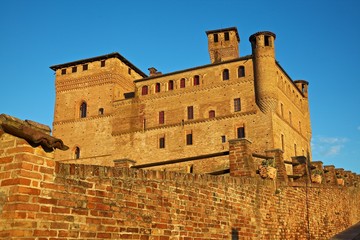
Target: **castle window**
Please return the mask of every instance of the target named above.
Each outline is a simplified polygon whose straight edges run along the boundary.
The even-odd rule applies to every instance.
[[[284,114],[283,103],[280,104],[280,110],[282,118]]]
[[[271,46],[270,36],[264,36],[264,45],[267,46]]]
[[[147,95],[148,93],[148,86],[143,86],[142,89],[142,95]]]
[[[215,118],[215,111],[214,110],[210,110],[209,113],[209,118]]]
[[[245,75],[245,67],[243,66],[239,66],[238,71],[238,75],[239,79],[240,77],[244,77]]]
[[[225,32],[224,35],[225,41],[229,41],[230,37],[229,36],[229,32]]]
[[[222,75],[223,80],[229,80],[229,70],[228,69],[224,69]]]
[[[187,173],[193,173],[193,164],[189,165],[191,166],[187,166],[187,170],[186,168]]]
[[[173,90],[174,88],[174,81],[172,80],[170,80],[168,84],[168,90]]]
[[[290,110],[289,113],[289,124],[292,125],[292,114]]]
[[[297,146],[295,142],[294,147],[294,156],[297,156]]]
[[[165,148],[165,137],[163,136],[159,138],[159,148]]]
[[[165,115],[164,117],[164,111],[160,111],[159,114],[159,124],[164,124],[164,119]]]
[[[241,102],[240,98],[235,98],[234,101],[234,112],[242,111],[241,110]]]
[[[131,68],[128,68],[128,74],[131,75]]]
[[[281,148],[284,152],[284,143],[285,145],[284,140],[284,136],[285,135],[281,134]]]
[[[194,118],[193,111],[193,106],[188,106],[187,109],[188,120],[190,120]]]
[[[185,88],[185,80],[183,77],[180,81],[180,88]]]
[[[222,143],[225,143],[226,141],[226,136],[224,135],[220,137],[222,138],[221,139]]]
[[[72,73],[78,72],[77,71],[77,67],[75,66],[76,67],[72,67]]]
[[[87,106],[86,102],[82,102],[82,104],[80,106],[80,118],[85,118],[87,114]]]
[[[194,83],[193,81],[194,85],[193,83],[194,86],[200,85],[200,79],[199,75],[195,75],[194,78]]]
[[[155,87],[155,91],[156,93],[160,92],[160,83],[156,83]]]
[[[186,135],[186,145],[192,145],[193,143],[193,137],[192,132],[188,133]]]
[[[216,32],[213,36],[214,38],[214,42],[218,42],[218,34]]]
[[[88,70],[88,64],[84,64],[82,67],[84,72],[85,71]]]
[[[74,151],[74,157],[75,159],[79,159],[80,157],[80,148],[78,147],[76,147]]]
[[[62,69],[61,71],[61,75],[65,75],[66,73],[66,69]]]
[[[105,60],[102,60],[100,64],[101,67],[105,67]]]
[[[245,128],[244,127],[241,127],[237,128],[237,138],[245,138]]]
[[[104,109],[103,108],[99,108],[98,114],[101,115],[105,114],[104,113]]]

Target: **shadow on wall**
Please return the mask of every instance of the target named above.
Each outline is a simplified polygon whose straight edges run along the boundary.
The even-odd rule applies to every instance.
[[[237,230],[233,228],[232,229],[231,236],[231,240],[239,240],[238,234],[238,230]]]

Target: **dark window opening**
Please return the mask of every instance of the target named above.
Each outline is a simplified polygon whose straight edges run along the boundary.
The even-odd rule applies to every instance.
[[[160,111],[159,114],[159,124],[164,124],[164,111]]]
[[[209,113],[209,118],[215,118],[215,111],[214,110],[210,110]]]
[[[143,86],[142,89],[142,95],[147,95],[148,93],[148,86]]]
[[[101,115],[105,114],[104,113],[104,109],[103,108],[99,108],[98,114]]]
[[[226,32],[224,33],[225,41],[228,41],[230,39],[229,32]]]
[[[82,102],[82,104],[80,106],[80,116],[81,118],[85,118],[87,114],[87,106],[86,102]]]
[[[226,136],[224,135],[220,137],[222,138],[221,139],[222,143],[225,143],[226,141]]]
[[[187,109],[188,120],[190,120],[194,118],[193,111],[193,106],[188,106]]]
[[[172,80],[170,80],[168,84],[168,90],[173,90],[174,88],[174,81]]]
[[[228,69],[224,69],[223,71],[222,78],[223,76],[223,80],[229,80],[229,70]]]
[[[194,78],[194,86],[200,85],[200,79],[199,75],[195,75]]]
[[[85,64],[81,67],[83,67],[83,71],[89,70],[88,69],[88,64]]]
[[[156,83],[155,87],[155,91],[156,93],[160,92],[160,85],[161,87],[160,83]]]
[[[75,159],[79,159],[80,157],[80,148],[78,147],[76,147],[74,153],[74,155]]]
[[[270,41],[270,37],[269,36],[265,36],[264,39],[264,45],[266,46],[270,46],[271,42]]]
[[[131,68],[128,68],[128,74],[131,75]]]
[[[78,72],[77,71],[77,67],[72,67],[72,73]]]
[[[160,139],[159,137],[159,148],[165,148],[165,137],[161,137]]]
[[[242,111],[241,110],[241,102],[240,98],[236,98],[235,100],[234,98],[234,112]]]
[[[239,66],[238,71],[238,77],[244,77],[245,75],[245,67],[243,66]]]
[[[193,138],[192,133],[188,133],[187,135],[186,133],[186,145],[192,145],[193,143]]]
[[[214,36],[214,42],[218,42],[218,34],[216,33],[212,36]]]
[[[105,60],[102,60],[101,63],[101,67],[105,67]]]
[[[66,73],[66,69],[62,69],[61,72],[62,75],[65,75]]]
[[[285,135],[281,134],[281,148],[284,152],[284,136]]]
[[[180,81],[180,88],[185,88],[185,80],[183,77]]]
[[[237,138],[245,138],[245,128],[244,127],[241,127],[237,128]]]

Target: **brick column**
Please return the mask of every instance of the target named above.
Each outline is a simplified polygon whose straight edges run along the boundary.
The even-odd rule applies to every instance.
[[[254,177],[256,176],[256,172],[253,159],[252,156],[251,146],[251,142],[244,138],[239,139],[229,140],[229,146],[230,176],[237,177],[241,176]]]
[[[274,150],[269,150],[265,151],[267,156],[271,156],[274,157],[276,169],[277,169],[277,179],[281,181],[288,182],[288,177],[287,175],[285,163],[284,164],[283,151],[280,149],[272,149]]]
[[[112,161],[114,162],[114,166],[117,168],[130,168],[136,164],[136,161],[129,159],[120,159]]]
[[[323,182],[327,184],[336,185],[337,183],[336,175],[335,170],[335,166],[333,165],[326,165],[328,166],[324,166],[324,180]]]
[[[308,161],[306,157],[304,156],[295,156],[297,157],[292,157],[293,170],[293,174],[300,176],[294,181],[301,182],[309,182],[310,178],[309,177],[309,172]]]

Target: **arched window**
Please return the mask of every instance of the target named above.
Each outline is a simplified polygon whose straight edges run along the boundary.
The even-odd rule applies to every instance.
[[[209,118],[215,118],[215,111],[214,110],[210,110],[209,113]]]
[[[101,115],[105,114],[104,113],[104,108],[99,108],[98,114]]]
[[[229,70],[228,69],[224,69],[222,75],[223,80],[229,80]]]
[[[82,102],[82,104],[80,106],[80,116],[81,118],[85,118],[87,114],[87,106],[86,102]]]
[[[148,93],[148,86],[143,86],[142,89],[142,95],[147,95]]]
[[[180,81],[180,88],[185,88],[185,80],[183,77]]]
[[[80,148],[78,147],[76,147],[74,151],[74,157],[75,159],[79,159],[80,157]]]
[[[239,79],[240,77],[244,77],[245,75],[245,67],[243,66],[239,66],[238,71],[238,75]]]
[[[160,92],[160,83],[156,83],[155,87],[155,91],[156,93]]]
[[[195,86],[200,85],[200,79],[199,75],[195,75],[193,79],[194,79],[193,85]]]
[[[172,80],[170,80],[168,84],[168,90],[173,90],[174,88],[174,81]]]

